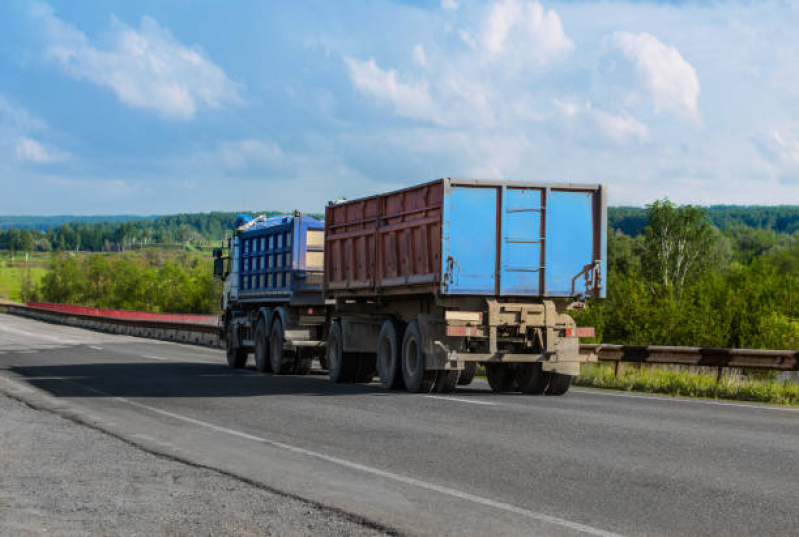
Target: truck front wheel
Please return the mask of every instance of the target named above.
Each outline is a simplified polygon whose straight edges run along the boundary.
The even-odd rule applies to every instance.
[[[437,376],[437,371],[429,370],[426,368],[422,335],[417,321],[411,321],[407,327],[403,339],[402,350],[402,373],[404,382],[408,391],[412,393],[430,393],[435,383]]]
[[[226,352],[227,361],[230,368],[243,368],[246,364],[248,353],[243,349],[238,346],[234,333],[234,329],[232,323],[228,323],[225,334]]]

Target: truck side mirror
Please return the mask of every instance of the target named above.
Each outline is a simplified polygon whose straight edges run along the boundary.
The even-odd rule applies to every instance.
[[[220,257],[216,257],[214,260],[214,267],[213,274],[215,278],[224,279],[224,259]]]

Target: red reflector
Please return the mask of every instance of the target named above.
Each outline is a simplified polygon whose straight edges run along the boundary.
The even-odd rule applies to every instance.
[[[576,336],[584,338],[591,338],[595,337],[595,327],[580,327],[576,329]]]
[[[446,331],[447,336],[464,337],[474,337],[478,335],[478,331],[476,327],[454,326],[447,326]]]
[[[309,306],[308,310],[308,314],[313,314],[313,308],[310,308]]]

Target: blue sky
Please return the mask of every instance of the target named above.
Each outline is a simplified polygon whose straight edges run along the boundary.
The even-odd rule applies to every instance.
[[[680,203],[799,204],[799,2],[541,2],[524,0],[396,2],[128,1],[35,2],[10,0],[0,10],[0,214],[145,214],[262,208],[320,210],[328,199],[362,196],[444,176],[609,183],[612,203],[641,205],[664,196]]]

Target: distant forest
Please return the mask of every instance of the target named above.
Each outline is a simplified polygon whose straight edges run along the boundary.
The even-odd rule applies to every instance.
[[[217,244],[231,231],[238,212],[210,212],[147,217],[125,215],[101,216],[0,216],[0,249],[16,251],[84,251],[99,252],[122,251],[141,248],[155,244],[164,244],[203,247]],[[730,206],[720,205],[705,208],[704,213],[711,224],[726,234],[735,236],[741,234],[741,229],[752,228],[779,235],[799,232],[799,205],[773,206]],[[609,226],[611,231],[633,237],[640,235],[647,224],[647,209],[632,207],[610,207],[608,211]],[[245,214],[281,214],[276,211],[256,211]]]

